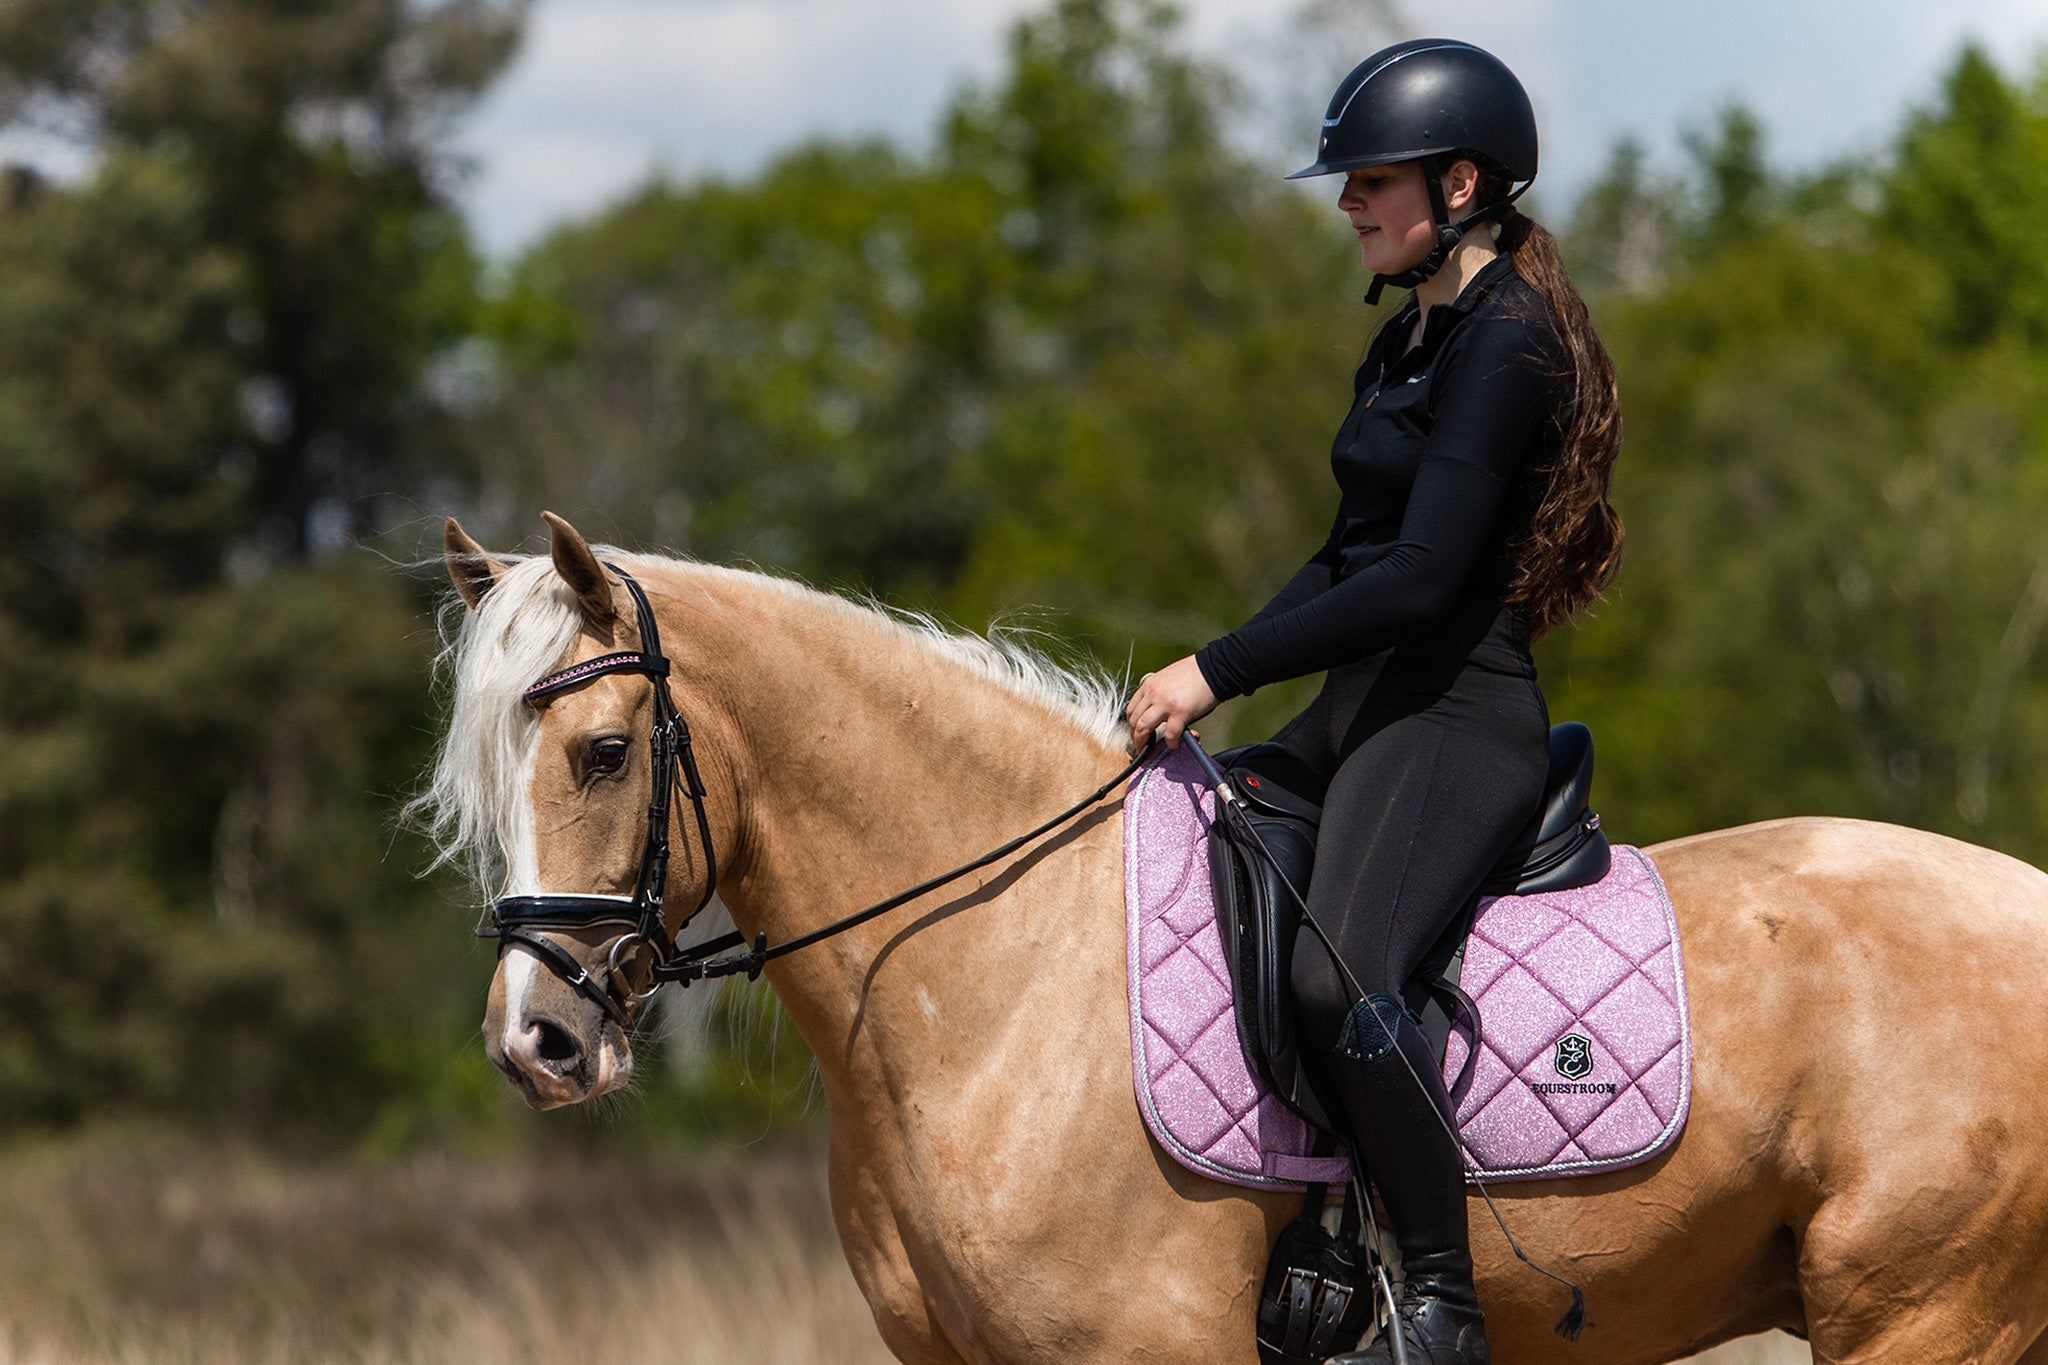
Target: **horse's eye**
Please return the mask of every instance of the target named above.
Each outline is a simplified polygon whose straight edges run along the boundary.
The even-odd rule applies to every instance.
[[[627,753],[627,741],[619,738],[608,738],[593,741],[590,747],[589,772],[595,776],[608,775],[619,771],[625,764]]]

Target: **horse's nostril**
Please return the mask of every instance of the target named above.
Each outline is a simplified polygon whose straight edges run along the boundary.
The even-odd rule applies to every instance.
[[[565,1063],[574,1061],[579,1055],[580,1049],[568,1032],[550,1021],[538,1020],[533,1025],[538,1034],[536,1051],[539,1058],[550,1063]]]

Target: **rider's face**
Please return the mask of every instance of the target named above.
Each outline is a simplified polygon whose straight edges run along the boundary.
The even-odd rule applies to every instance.
[[[1433,217],[1420,162],[1410,161],[1349,170],[1337,204],[1349,217],[1358,238],[1365,269],[1392,276],[1418,265],[1431,249],[1435,234]]]

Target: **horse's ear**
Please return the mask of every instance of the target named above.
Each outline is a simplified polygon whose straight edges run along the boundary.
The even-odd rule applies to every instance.
[[[463,530],[455,518],[447,517],[444,526],[444,560],[451,579],[460,597],[470,610],[477,609],[485,596],[506,570],[503,566],[491,558],[486,550]]]
[[[576,594],[585,621],[595,633],[608,636],[617,617],[610,582],[602,566],[581,534],[565,520],[544,510],[541,515],[550,532],[550,555],[555,569]]]

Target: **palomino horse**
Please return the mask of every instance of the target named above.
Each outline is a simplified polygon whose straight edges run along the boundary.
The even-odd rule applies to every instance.
[[[1654,848],[1684,934],[1696,1056],[1689,1127],[1662,1158],[1623,1172],[1502,1187],[1496,1197],[1526,1248],[1584,1285],[1592,1324],[1576,1344],[1553,1335],[1558,1288],[1520,1267],[1475,1202],[1474,1245],[1496,1358],[1513,1363],[1666,1361],[1771,1327],[1805,1335],[1822,1362],[2048,1362],[2048,1032],[2023,1027],[2048,976],[2048,875],[1999,854],[1923,832],[1845,819],[1791,819],[1691,837]],[[1207,1182],[1162,1154],[1135,1109],[1126,1007],[1121,818],[1114,800],[977,876],[768,966],[767,976],[815,1055],[829,1114],[832,1207],[847,1258],[891,1350],[907,1362],[1248,1362],[1267,1249],[1300,1201]],[[1127,760],[1113,686],[764,575],[639,555],[611,558],[647,587],[701,767],[723,901],[739,928],[778,943],[1000,845],[1110,778]],[[649,784],[650,678],[620,672],[527,707],[520,690],[545,672],[638,643],[628,594],[568,524],[551,517],[551,557],[495,563],[450,521],[449,566],[469,611],[454,645],[454,717],[425,805],[450,849],[486,859],[514,892],[630,893],[640,866]],[[521,946],[508,944],[488,994],[488,1053],[537,1107],[572,1103],[626,1083],[633,1061],[625,1030]],[[688,801],[673,810],[670,928],[699,900],[706,872]],[[613,929],[554,935],[601,975]]]

